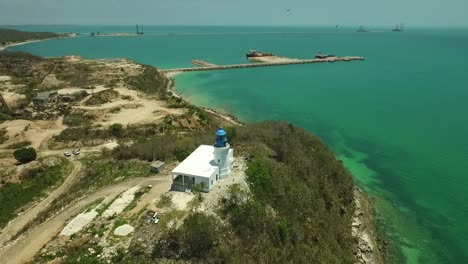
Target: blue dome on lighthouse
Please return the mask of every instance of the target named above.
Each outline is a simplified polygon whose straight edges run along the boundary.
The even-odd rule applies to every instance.
[[[227,135],[226,131],[222,128],[219,128],[216,132],[216,138],[215,147],[222,148],[222,147],[226,147],[227,143]]]

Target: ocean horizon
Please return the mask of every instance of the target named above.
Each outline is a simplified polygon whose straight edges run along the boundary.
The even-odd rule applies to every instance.
[[[280,56],[295,58],[311,58],[319,51],[340,56],[363,56],[367,60],[354,62],[301,65],[205,72],[183,73],[175,77],[177,92],[194,104],[232,114],[246,122],[258,122],[268,120],[280,120],[289,122],[304,128],[320,137],[352,173],[356,183],[374,198],[377,223],[380,231],[398,247],[396,259],[412,263],[468,263],[468,210],[466,189],[468,170],[468,123],[465,118],[468,114],[468,77],[465,72],[468,67],[468,29],[411,28],[404,32],[391,32],[389,27],[359,34],[353,27],[216,27],[148,26],[144,29],[146,34],[170,34],[120,37],[115,36],[94,38],[85,36],[36,42],[8,48],[47,57],[77,55],[92,59],[124,57],[161,68],[189,67],[192,59],[199,59],[222,65],[246,62],[245,53],[251,49],[265,50]],[[13,26],[21,30],[88,33],[99,31],[103,33],[134,33],[134,26],[35,26]]]

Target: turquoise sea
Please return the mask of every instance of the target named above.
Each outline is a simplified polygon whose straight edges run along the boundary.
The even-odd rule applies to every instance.
[[[359,62],[301,65],[181,74],[176,77],[177,90],[193,103],[231,113],[246,121],[285,120],[305,128],[321,137],[339,157],[354,176],[356,183],[375,197],[376,213],[379,227],[398,247],[401,257],[408,263],[468,263],[468,33],[468,29],[409,29],[402,33],[391,32],[389,28],[376,29],[367,33],[357,33],[354,28],[218,27],[166,27],[146,26],[145,30],[148,35],[129,37],[80,37],[39,42],[11,48],[45,56],[79,55],[89,58],[105,58],[124,57],[163,68],[191,66],[191,59],[202,59],[218,64],[245,63],[244,55],[248,49],[258,49],[289,57],[302,58],[312,57],[318,50],[329,54],[365,56],[366,60]],[[16,28],[27,30],[41,30],[61,32],[134,32],[133,27],[61,26],[22,26]]]

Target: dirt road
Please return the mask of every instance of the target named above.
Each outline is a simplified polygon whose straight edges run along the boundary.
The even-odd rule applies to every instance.
[[[24,234],[15,241],[9,245],[4,246],[0,248],[0,260],[8,260],[8,264],[24,263],[29,261],[36,255],[38,251],[58,234],[64,226],[67,220],[79,213],[89,204],[98,199],[106,197],[111,200],[124,191],[134,186],[139,185],[141,186],[165,184],[166,182],[171,180],[169,175],[165,175],[163,176],[157,176],[149,178],[137,178],[122,182],[112,186],[107,187],[84,197],[63,211],[52,217],[26,234]],[[166,190],[161,190],[165,192]]]
[[[1,230],[0,237],[0,247],[8,242],[20,232],[42,212],[48,209],[51,204],[55,200],[61,195],[69,191],[71,186],[79,179],[78,175],[81,170],[82,166],[81,162],[75,159],[70,159],[74,167],[65,180],[60,186],[55,189],[46,197],[38,203],[32,207],[23,212],[9,223],[6,227]]]

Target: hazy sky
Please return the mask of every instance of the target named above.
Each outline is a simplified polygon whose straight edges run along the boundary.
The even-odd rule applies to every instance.
[[[393,25],[400,22],[413,26],[468,26],[468,0],[260,0],[233,0],[229,1],[221,0],[0,0],[0,24],[62,24],[123,25],[140,23],[150,25],[162,24],[167,25],[313,25]]]

